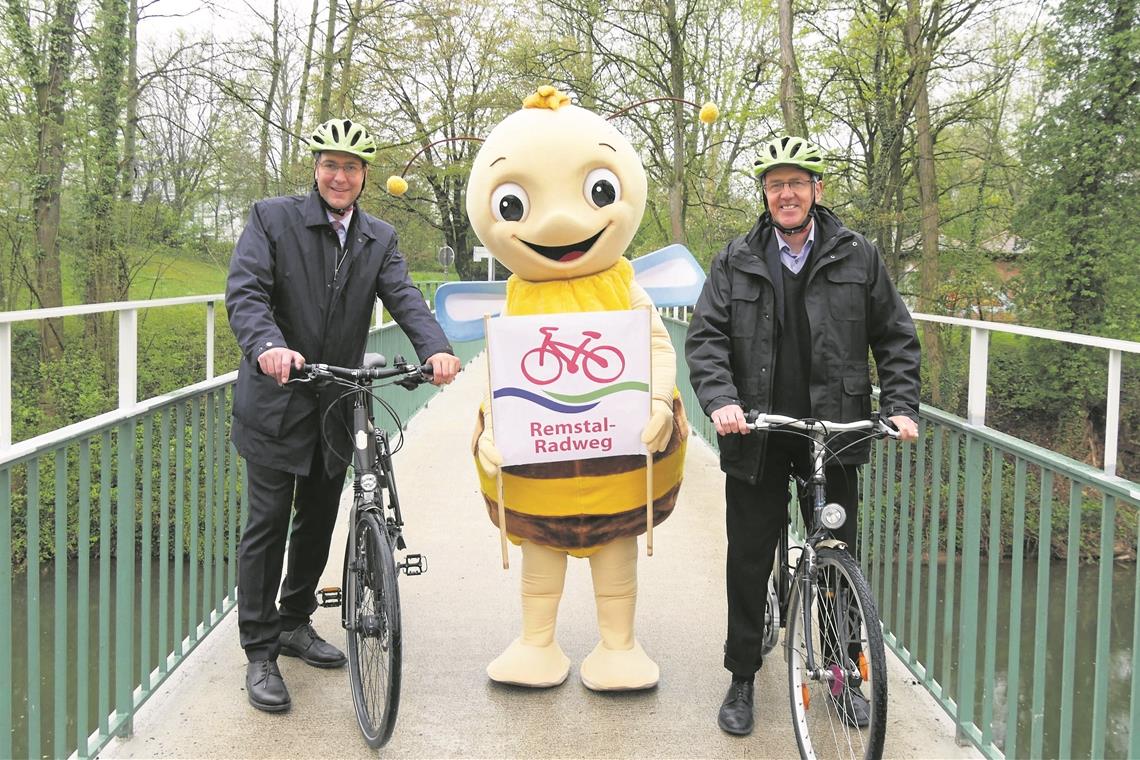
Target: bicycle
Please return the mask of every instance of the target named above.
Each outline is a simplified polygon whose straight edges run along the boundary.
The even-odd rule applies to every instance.
[[[395,726],[400,698],[402,638],[398,582],[398,572],[411,576],[426,573],[426,561],[422,554],[405,554],[402,561],[396,562],[395,551],[407,549],[402,533],[403,523],[391,458],[402,442],[391,448],[387,431],[374,425],[369,398],[377,401],[393,419],[399,431],[403,427],[395,409],[373,392],[373,380],[389,380],[382,385],[398,384],[410,390],[430,378],[431,366],[410,364],[397,355],[391,368],[381,354],[366,354],[360,368],[346,368],[320,364],[304,364],[288,382],[332,383],[347,389],[333,404],[352,398],[354,496],[343,568],[342,588],[326,587],[317,591],[321,607],[341,607],[341,623],[346,631],[350,686],[357,719],[367,744],[376,749],[388,743]]]
[[[585,339],[578,345],[554,340],[552,335],[559,328],[551,326],[538,328],[544,337],[542,344],[527,352],[521,360],[521,371],[528,380],[537,385],[546,385],[554,382],[568,369],[573,375],[580,367],[587,378],[598,383],[608,383],[620,376],[625,366],[625,358],[615,346],[603,345],[589,349],[585,347],[591,340],[601,339],[601,334],[595,331],[585,331],[581,334]]]
[[[797,478],[801,490],[811,497],[812,523],[794,564],[790,561],[788,527],[781,532],[766,604],[763,649],[765,656],[778,645],[780,628],[785,628],[784,648],[788,669],[789,698],[797,743],[802,758],[830,757],[881,758],[883,752],[887,709],[886,661],[881,626],[870,586],[854,558],[832,533],[846,522],[846,512],[840,504],[826,502],[825,459],[838,453],[828,449],[827,438],[834,433],[868,431],[868,438],[898,437],[898,432],[875,413],[870,419],[847,423],[794,418],[751,411],[746,417],[752,430],[795,432],[809,439],[811,446],[812,475],[804,480]],[[864,731],[858,727],[851,711],[849,690],[867,687],[870,719]]]

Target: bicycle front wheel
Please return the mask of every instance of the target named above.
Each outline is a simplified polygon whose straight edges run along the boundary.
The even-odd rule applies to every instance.
[[[791,711],[797,741],[802,758],[882,758],[887,714],[886,664],[881,626],[869,585],[854,559],[843,549],[819,548],[816,579],[808,585],[807,599],[798,573],[794,581],[786,626],[786,643]]]
[[[401,624],[395,560],[386,530],[376,514],[361,513],[354,528],[355,549],[348,569],[346,598],[348,621],[347,649],[352,696],[360,728],[368,745],[373,748],[381,747],[390,739],[397,717],[401,679]]]

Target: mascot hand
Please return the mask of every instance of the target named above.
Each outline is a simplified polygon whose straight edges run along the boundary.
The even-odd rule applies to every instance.
[[[503,460],[501,454],[493,442],[493,436],[489,430],[485,430],[479,437],[477,444],[477,455],[480,466],[489,476],[496,476],[499,472]]]
[[[662,400],[654,400],[652,404],[651,415],[648,423],[641,434],[641,440],[647,447],[651,453],[659,452],[665,449],[671,437],[673,425],[673,414],[671,406]]]

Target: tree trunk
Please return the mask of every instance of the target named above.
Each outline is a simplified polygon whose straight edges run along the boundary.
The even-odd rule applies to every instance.
[[[904,32],[914,74],[912,85],[915,89],[915,116],[917,176],[921,214],[920,229],[922,245],[920,286],[917,302],[919,312],[932,313],[941,277],[939,258],[939,211],[934,152],[934,139],[931,124],[927,82],[930,65],[929,53],[920,42],[921,0],[907,0],[907,16]],[[922,341],[930,377],[931,399],[935,406],[942,405],[941,370],[943,357],[938,326],[924,324]]]
[[[337,15],[337,0],[330,0],[326,30],[319,103],[317,117],[317,122],[322,123],[330,118],[330,110],[335,50],[335,39]]]
[[[349,94],[352,90],[351,76],[352,70],[352,57],[355,39],[362,9],[362,0],[356,0],[350,12],[350,16],[346,31],[345,40],[340,57],[341,67],[341,76],[337,101],[338,105],[337,112],[342,115],[348,113],[347,109],[351,105],[348,101]]]
[[[261,115],[259,141],[260,195],[264,197],[270,195],[269,182],[269,167],[270,161],[269,150],[270,140],[269,133],[272,116],[272,110],[281,74],[281,61],[279,41],[279,19],[280,5],[279,0],[274,0],[273,7],[273,19],[271,35],[271,48],[272,60],[270,64],[270,84]]]
[[[685,116],[685,104],[675,100],[672,104],[672,173],[669,191],[669,203],[671,238],[674,243],[686,244],[685,223],[686,202],[684,134]],[[685,98],[684,77],[684,51],[680,28],[677,17],[677,9],[675,0],[666,0],[665,4],[668,35],[671,95],[676,98]]]
[[[30,116],[37,134],[37,150],[31,190],[36,242],[36,264],[32,295],[41,309],[62,306],[62,286],[59,248],[60,192],[64,162],[64,140],[63,127],[67,84],[70,78],[74,47],[77,0],[57,0],[49,27],[47,43],[46,74],[43,70],[28,18],[22,8],[14,3],[7,4],[8,27],[19,53],[17,57],[29,87],[34,92],[36,112]],[[62,319],[40,321],[41,360],[48,361],[58,358],[63,352]]]
[[[313,0],[305,50],[305,54],[299,91],[298,104],[294,124],[294,135],[303,136],[304,121],[310,82],[310,70],[312,63],[312,55],[320,0]],[[296,141],[292,141],[293,147],[288,162],[291,167],[298,161],[297,149],[300,144]]]
[[[121,197],[125,200],[130,200],[133,196],[134,185],[136,178],[136,140],[138,128],[138,109],[139,87],[137,54],[138,50],[138,0],[129,0],[128,22],[128,51],[123,152]]]
[[[791,0],[779,0],[779,30],[781,67],[780,101],[786,133],[808,138],[807,124],[802,109],[803,98],[799,71],[795,55],[793,26],[794,16]]]

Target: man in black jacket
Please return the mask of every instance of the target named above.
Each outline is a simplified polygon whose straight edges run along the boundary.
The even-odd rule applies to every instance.
[[[912,319],[889,278],[878,249],[822,205],[824,160],[818,148],[802,138],[781,136],[764,145],[755,170],[762,183],[765,211],[751,231],[731,241],[713,260],[687,334],[686,351],[691,383],[702,407],[717,428],[721,465],[726,475],[727,580],[728,620],[724,662],[733,679],[717,717],[720,728],[730,734],[747,735],[753,728],[753,678],[760,665],[766,589],[780,532],[787,521],[789,475],[811,476],[809,446],[803,438],[781,433],[748,435],[744,410],[846,422],[869,418],[871,386],[867,348],[873,353],[880,383],[880,410],[900,431],[903,441],[917,438],[920,349]],[[844,449],[844,440],[829,444],[843,453],[826,467],[828,500],[842,504],[850,517],[837,534],[852,549],[856,546],[857,466],[868,461],[869,442]],[[866,697],[849,685],[835,701],[842,718],[853,725],[868,725]],[[811,520],[811,504],[800,502],[806,520]]]
[[[274,713],[290,708],[290,698],[276,662],[279,652],[320,668],[340,667],[346,662],[343,653],[316,634],[309,619],[317,606],[315,589],[327,560],[340,496],[351,453],[346,413],[336,391],[285,383],[292,369],[309,361],[357,367],[362,359],[377,297],[411,340],[421,362],[431,364],[436,386],[452,382],[460,364],[419,290],[412,284],[392,227],[356,206],[377,146],[363,126],[346,119],[334,119],[319,126],[308,140],[315,159],[314,188],[308,195],[274,198],[255,203],[231,260],[225,300],[230,323],[242,353],[233,406],[232,442],[246,462],[248,518],[238,551],[238,604],[240,640],[249,661],[246,679],[248,698],[256,708]],[[294,510],[285,580],[281,579],[290,514]],[[324,437],[319,429],[328,409]]]

